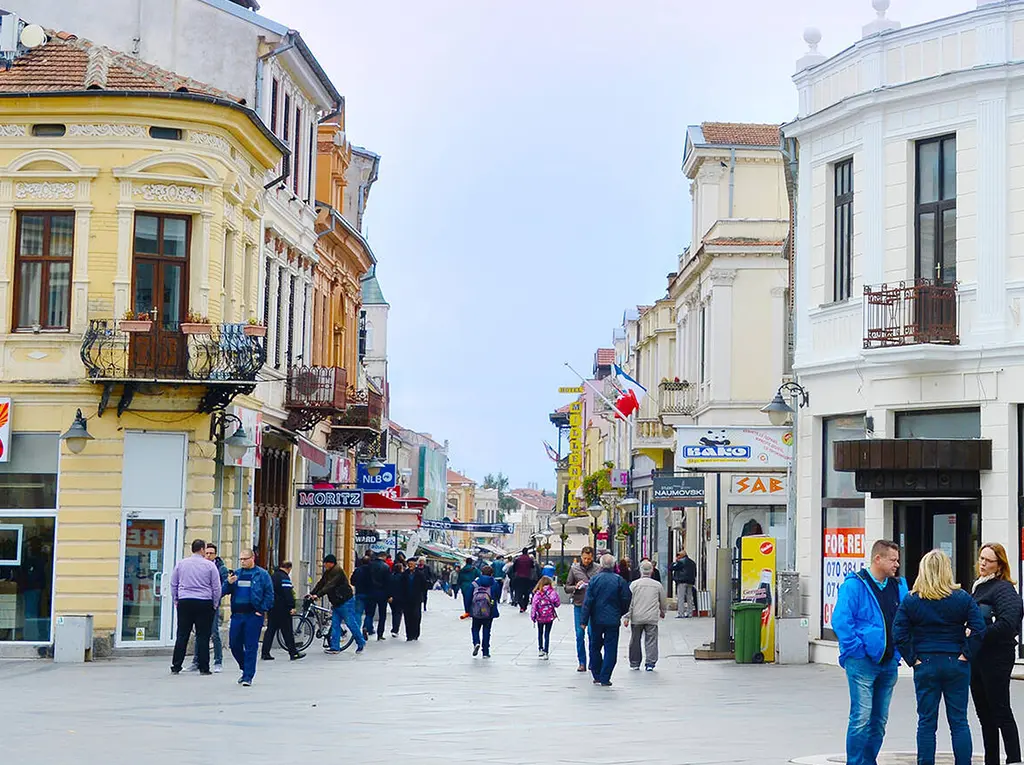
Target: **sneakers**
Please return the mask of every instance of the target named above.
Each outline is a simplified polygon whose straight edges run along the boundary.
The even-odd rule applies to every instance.
[[[392,638],[396,638],[399,637],[399,633],[397,632],[391,632],[391,636]]]
[[[638,671],[640,670],[640,666],[639,665],[633,666],[631,664],[630,669],[634,671]]]
[[[297,652],[291,655],[290,658],[292,661],[304,658],[305,654],[304,652],[298,651]]]
[[[355,652],[356,654],[360,654],[364,652],[364,647],[362,646],[357,648]]]
[[[198,672],[199,670],[198,664],[193,663],[188,667],[184,670],[187,672]]]
[[[587,668],[585,664],[580,664],[577,669],[577,672],[587,672]]]
[[[470,618],[470,614],[466,613],[463,613],[459,618],[461,619],[459,620],[464,620]]]
[[[538,654],[539,658],[544,658],[545,654],[545,652],[543,649],[539,649],[539,653]]]
[[[236,683],[240,685],[244,683],[244,676],[240,676],[237,680]]]
[[[484,652],[486,653],[483,653],[482,658],[487,659],[491,658],[491,656],[488,652]]]
[[[250,687],[252,684],[252,682],[248,680],[242,680],[240,684],[244,687]]]
[[[336,655],[341,653],[341,651],[340,650],[330,649],[326,649],[325,648],[324,653],[328,655]],[[356,651],[358,652],[362,650],[361,648]]]
[[[385,636],[383,635],[378,635],[377,638],[378,641],[382,641],[386,640]]]
[[[216,674],[217,673],[221,673],[223,669],[222,664],[218,663],[215,663],[212,668],[212,672]]]
[[[653,672],[655,668],[654,665],[646,665],[645,667],[645,671],[649,672]]]
[[[549,656],[548,652],[543,652],[541,656],[539,657],[543,660],[548,660]]]
[[[269,654],[265,655],[261,655],[261,660],[264,661],[268,661],[275,660],[275,657]]]
[[[474,656],[478,655],[481,646],[479,644],[475,644],[474,643],[472,655]]]

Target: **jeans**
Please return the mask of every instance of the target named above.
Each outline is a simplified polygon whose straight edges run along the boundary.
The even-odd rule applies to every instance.
[[[378,637],[382,637],[386,631],[387,613],[387,597],[386,593],[372,593],[366,597],[366,614],[363,625],[368,634],[376,633]],[[375,615],[376,615],[377,624],[376,628],[374,627]]]
[[[677,617],[688,617],[692,616],[694,609],[694,600],[695,584],[677,583]]]
[[[354,597],[354,611],[357,618],[363,622],[360,631],[371,632],[373,628],[372,622],[373,616],[371,601],[368,595],[364,594],[356,594]]]
[[[231,652],[242,673],[242,680],[252,682],[256,671],[257,657],[260,649],[259,640],[264,621],[263,616],[248,611],[248,613],[232,613],[229,630],[229,644]]]
[[[1000,765],[1000,735],[1001,731],[1007,763],[1019,763],[1021,759],[1020,737],[1010,704],[1010,676],[1015,660],[1015,646],[984,647],[971,666],[971,691],[977,715],[981,725],[986,765]]]
[[[472,637],[474,646],[478,645],[482,645],[482,651],[484,656],[490,656],[490,641],[493,618],[484,619],[472,618]],[[481,640],[481,627],[482,629],[482,643]]]
[[[209,656],[210,638],[214,615],[212,600],[190,599],[180,599],[177,604],[177,631],[171,666],[172,671],[177,672],[181,670],[189,639],[194,627],[196,636],[195,643],[195,654],[196,662],[201,672],[210,672]]]
[[[631,667],[638,668],[643,660],[643,654],[646,654],[645,666],[654,667],[658,659],[658,636],[659,624],[638,624],[630,623],[631,637],[629,648],[629,661]],[[641,639],[644,644],[642,652],[641,648]]]
[[[404,605],[402,601],[395,599],[391,602],[392,622],[392,635],[398,635],[402,621],[404,609]]]
[[[549,653],[550,635],[553,622],[547,622],[545,623],[537,622],[538,640],[538,649],[546,653]]]
[[[939,701],[943,698],[951,736],[955,765],[970,765],[972,757],[972,739],[967,717],[967,710],[971,671],[969,662],[960,660],[956,654],[922,654],[919,658],[921,663],[914,666],[914,680],[917,699],[918,718],[917,739],[918,764],[923,765],[933,765],[935,761],[936,735]]]
[[[617,651],[620,625],[618,621],[613,625],[590,625],[590,669],[594,680],[604,683],[610,682],[611,676],[617,661]]]
[[[877,756],[882,746],[892,693],[897,680],[897,664],[894,660],[881,665],[867,658],[855,658],[846,660],[845,669],[848,681],[850,697],[850,711],[846,744],[848,765],[876,765]]]
[[[330,636],[330,649],[334,651],[340,651],[341,628],[342,622],[353,635],[358,647],[362,649],[366,644],[366,640],[363,636],[359,618],[357,614],[355,600],[351,598],[342,604],[332,608],[332,624]]]
[[[573,605],[574,619],[574,624],[576,639],[576,645],[578,662],[580,666],[587,666],[586,641],[586,625],[582,623],[581,619],[582,611],[582,606],[578,605]]]
[[[473,588],[472,584],[466,584],[462,586],[461,594],[463,599],[464,613],[466,614],[470,614],[471,603]]]

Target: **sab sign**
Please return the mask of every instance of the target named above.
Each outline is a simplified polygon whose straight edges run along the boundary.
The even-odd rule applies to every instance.
[[[394,487],[396,483],[397,470],[395,464],[384,464],[377,475],[370,475],[366,464],[359,463],[357,467],[357,483],[360,488],[372,491],[378,491]]]
[[[785,495],[787,491],[787,485],[785,476],[749,475],[733,475],[731,481],[731,494],[741,496],[766,496]]]
[[[704,471],[728,470],[738,468],[769,470],[788,468],[792,458],[793,436],[789,427],[772,427],[754,428],[732,427],[706,429],[698,426],[683,426],[676,429],[679,445],[677,467],[698,468]]]

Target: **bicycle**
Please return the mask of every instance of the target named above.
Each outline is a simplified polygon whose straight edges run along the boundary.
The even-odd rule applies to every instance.
[[[302,612],[292,616],[294,637],[297,650],[304,651],[310,646],[315,638],[322,638],[324,648],[329,650],[332,618],[332,611],[307,598],[303,601]],[[341,631],[340,650],[344,651],[355,641],[354,637],[342,624]],[[289,650],[284,644],[283,637],[279,631],[277,638],[277,642],[282,649]]]

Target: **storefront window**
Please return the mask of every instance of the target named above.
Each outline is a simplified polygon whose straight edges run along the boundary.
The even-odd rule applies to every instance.
[[[957,410],[896,413],[896,438],[940,438],[944,439],[963,438],[981,438],[980,410],[975,408]]]
[[[836,471],[834,467],[834,444],[838,441],[863,439],[865,435],[864,415],[856,415],[824,419],[823,424],[822,497],[822,602],[821,625],[823,638],[835,640],[836,636],[831,628],[831,616],[837,600],[838,589],[849,572],[859,570],[864,562],[865,527],[864,494],[856,490],[854,473]]]

